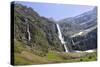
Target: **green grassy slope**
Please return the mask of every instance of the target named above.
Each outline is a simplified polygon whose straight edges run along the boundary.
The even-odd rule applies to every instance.
[[[14,65],[24,65],[39,64],[56,63],[68,62],[72,62],[89,61],[93,61],[97,59],[97,55],[96,52],[90,53],[81,52],[79,53],[65,53],[61,43],[60,42],[56,29],[55,24],[54,22],[49,20],[49,19],[39,16],[32,8],[29,8],[20,4],[15,4],[14,13],[14,22],[15,20],[14,25]],[[28,26],[26,25],[29,25],[29,28],[31,39],[29,42],[28,37],[29,36],[27,30]],[[27,23],[26,21],[27,18]]]
[[[83,52],[77,53],[68,53],[53,51],[49,51],[46,55],[42,57],[35,54],[33,54],[35,53],[31,51],[30,48],[26,47],[22,45],[21,44],[21,43],[17,41],[17,43],[15,47],[14,59],[15,61],[14,60],[14,65],[25,65],[40,64],[45,64],[50,63],[48,64],[54,63],[58,63],[73,62],[88,61],[96,61],[97,60],[97,56],[96,52],[90,53]]]

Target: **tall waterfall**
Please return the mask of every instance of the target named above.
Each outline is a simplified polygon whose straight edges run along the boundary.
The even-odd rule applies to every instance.
[[[32,40],[31,39],[29,28],[28,19],[26,17],[25,21],[27,25],[27,29],[28,37],[28,41]]]
[[[28,39],[29,42],[31,39],[29,28],[29,24],[27,27]]]
[[[61,29],[60,31],[60,26],[57,24],[56,24],[58,32],[58,36],[61,42],[64,46],[65,52],[68,52],[68,50],[63,37],[62,36]]]

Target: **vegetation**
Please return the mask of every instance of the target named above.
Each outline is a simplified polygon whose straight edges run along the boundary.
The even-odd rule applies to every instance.
[[[44,17],[39,16],[33,9],[29,7],[29,8],[20,4],[18,4],[16,3],[14,7],[14,48],[11,49],[14,49],[14,65],[20,65],[35,64],[39,64],[54,63],[71,62],[89,61],[93,61],[97,60],[97,55],[96,53],[98,52],[88,53],[84,52],[74,53],[75,52],[71,53],[65,53],[62,45],[59,40],[57,31],[56,26],[54,22],[55,21],[49,21],[51,20]],[[30,34],[31,40],[28,39],[29,35],[28,35],[29,33],[30,31]],[[29,32],[27,32],[27,29],[29,25]],[[67,38],[66,36],[66,40],[70,40]],[[70,44],[69,42],[69,46],[71,46]],[[76,27],[75,29],[77,29]]]
[[[53,51],[48,52],[46,56],[41,57],[37,55],[36,55],[33,53],[29,51],[24,51],[21,53],[15,53],[15,65],[21,65],[34,64],[45,64],[50,63],[48,64],[55,63],[64,63],[69,62],[67,63],[72,62],[81,62],[92,61],[96,61],[97,59],[96,52],[90,53],[61,53]]]

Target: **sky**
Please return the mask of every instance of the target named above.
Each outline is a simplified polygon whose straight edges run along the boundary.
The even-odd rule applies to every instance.
[[[52,18],[56,20],[59,20],[71,17],[73,17],[80,14],[88,11],[93,9],[95,7],[93,6],[82,5],[78,5],[64,4],[59,4],[49,3],[45,3],[31,2],[24,2],[18,1],[15,3],[19,3],[28,7],[32,7],[34,11],[35,10],[40,16],[48,17],[46,18]]]

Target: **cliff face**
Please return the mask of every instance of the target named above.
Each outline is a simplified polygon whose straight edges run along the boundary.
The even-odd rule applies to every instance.
[[[56,26],[54,22],[47,19],[48,18],[41,17],[31,8],[27,8],[27,7],[20,4],[15,4],[14,7],[14,35],[15,47],[17,44],[17,42],[19,42],[26,47],[25,48],[26,50],[28,46],[34,53],[38,54],[41,53],[39,54],[43,54],[45,55],[49,50],[62,51],[63,51],[63,49],[59,40],[58,35],[56,30]]]
[[[12,2],[11,7],[11,16],[15,19],[12,19],[11,21],[14,25],[14,29],[12,25],[11,30],[11,38],[12,36],[11,42],[12,40],[11,45],[11,64],[18,65],[23,65],[49,63],[54,63],[67,62],[86,61],[97,60],[97,53],[95,50],[93,53],[85,52],[83,52],[89,50],[91,51],[93,49],[97,49],[97,17],[96,13],[97,8],[95,8],[92,10],[88,12],[86,12],[80,15],[74,17],[68,18],[63,19],[59,21],[56,21],[52,18],[48,18],[40,16],[35,10],[29,7],[25,6],[21,5],[23,4],[17,4],[19,3]],[[14,40],[13,37],[13,28],[14,30]],[[76,52],[74,51],[84,51],[82,52]],[[13,12],[13,8],[14,10],[14,15]],[[13,22],[12,22],[13,20],[15,21]]]
[[[72,46],[74,50],[78,50],[82,51],[86,50],[97,49],[97,28],[95,29],[83,36],[77,36],[72,38],[75,43],[76,44]]]
[[[59,21],[59,25],[60,24],[63,35],[67,43],[68,41],[71,47],[72,46],[71,50],[72,49],[79,50],[85,50],[96,49],[97,47],[97,8],[95,7],[94,9],[79,15],[74,17],[64,19]],[[75,45],[73,45],[72,40],[75,42]]]
[[[64,52],[64,48],[60,41],[58,37],[58,33],[57,29],[56,24],[57,23],[60,25],[62,33],[63,36],[67,46],[69,50],[70,51],[79,50],[83,50],[96,49],[97,47],[97,27],[96,8],[88,12],[82,14],[75,17],[65,19],[58,21],[60,22],[54,22],[54,20],[51,20],[47,18],[43,17],[42,17],[36,12],[31,8],[29,8],[20,4],[14,4],[14,40],[15,52],[19,52],[23,51],[23,49],[27,50],[27,49],[33,52],[34,54],[42,56],[46,55],[47,52],[51,50],[60,52]],[[75,42],[75,45],[73,45],[72,40]],[[22,47],[24,48],[19,48]]]

